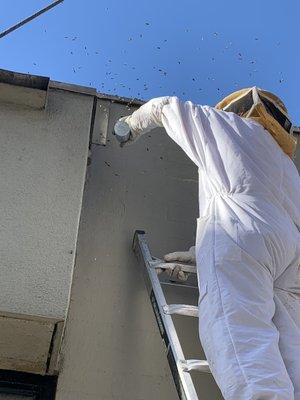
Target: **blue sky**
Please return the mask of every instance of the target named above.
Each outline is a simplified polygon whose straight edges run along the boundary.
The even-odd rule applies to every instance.
[[[238,88],[256,85],[276,93],[285,101],[294,123],[300,125],[299,93],[300,89],[299,21],[300,4],[298,0],[281,1],[277,0],[268,1],[256,0],[249,2],[215,0],[211,1],[191,0],[138,0],[66,0],[62,4],[30,23],[0,40],[1,68],[47,76],[55,80],[95,87],[99,92],[146,99],[163,95],[174,95],[202,104],[214,104],[225,95]],[[48,4],[51,0],[2,0],[1,31]]]

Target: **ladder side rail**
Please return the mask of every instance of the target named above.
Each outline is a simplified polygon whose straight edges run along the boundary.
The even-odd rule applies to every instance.
[[[133,249],[138,258],[138,260],[144,264],[143,273],[146,285],[161,334],[167,348],[169,364],[180,400],[198,400],[198,398],[190,373],[185,371],[182,367],[182,362],[185,358],[173,321],[171,316],[165,313],[163,308],[167,303],[157,274],[156,270],[151,267],[152,257],[145,239],[145,232],[141,231],[136,231],[134,236]]]

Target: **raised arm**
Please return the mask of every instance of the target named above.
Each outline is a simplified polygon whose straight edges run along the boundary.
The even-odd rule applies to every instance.
[[[204,151],[206,139],[206,128],[208,124],[208,106],[195,105],[190,102],[184,102],[173,96],[154,98],[142,106],[130,116],[121,118],[129,125],[131,132],[129,142],[133,142],[142,135],[158,127],[164,127],[167,133],[185,152],[192,161],[199,167],[203,167],[205,160]]]
[[[166,96],[152,99],[143,105],[131,115],[127,117],[122,118],[129,126],[131,130],[130,142],[137,140],[140,136],[158,127],[163,127],[162,116],[162,110],[165,105],[170,103],[170,97]]]

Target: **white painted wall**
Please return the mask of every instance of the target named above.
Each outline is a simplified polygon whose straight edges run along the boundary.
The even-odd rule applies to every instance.
[[[0,280],[1,284],[0,297],[0,311],[64,318],[66,314],[72,275],[78,226],[80,214],[88,151],[89,134],[93,97],[59,90],[50,90],[46,110],[37,110],[0,102],[0,186],[1,190],[0,199]]]

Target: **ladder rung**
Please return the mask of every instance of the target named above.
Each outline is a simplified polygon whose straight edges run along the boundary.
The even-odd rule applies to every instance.
[[[198,317],[198,308],[197,306],[181,304],[172,304],[168,305],[164,305],[163,307],[164,313],[169,315],[174,314],[188,316],[194,317]]]
[[[192,359],[190,360],[182,360],[181,363],[182,368],[185,372],[189,372],[194,370],[202,372],[210,373],[211,372],[207,361],[205,360],[198,360]]]
[[[183,281],[176,282],[170,281],[160,281],[160,284],[163,286],[172,286],[176,287],[183,288],[193,289],[199,291],[199,290],[198,286],[190,285]]]

